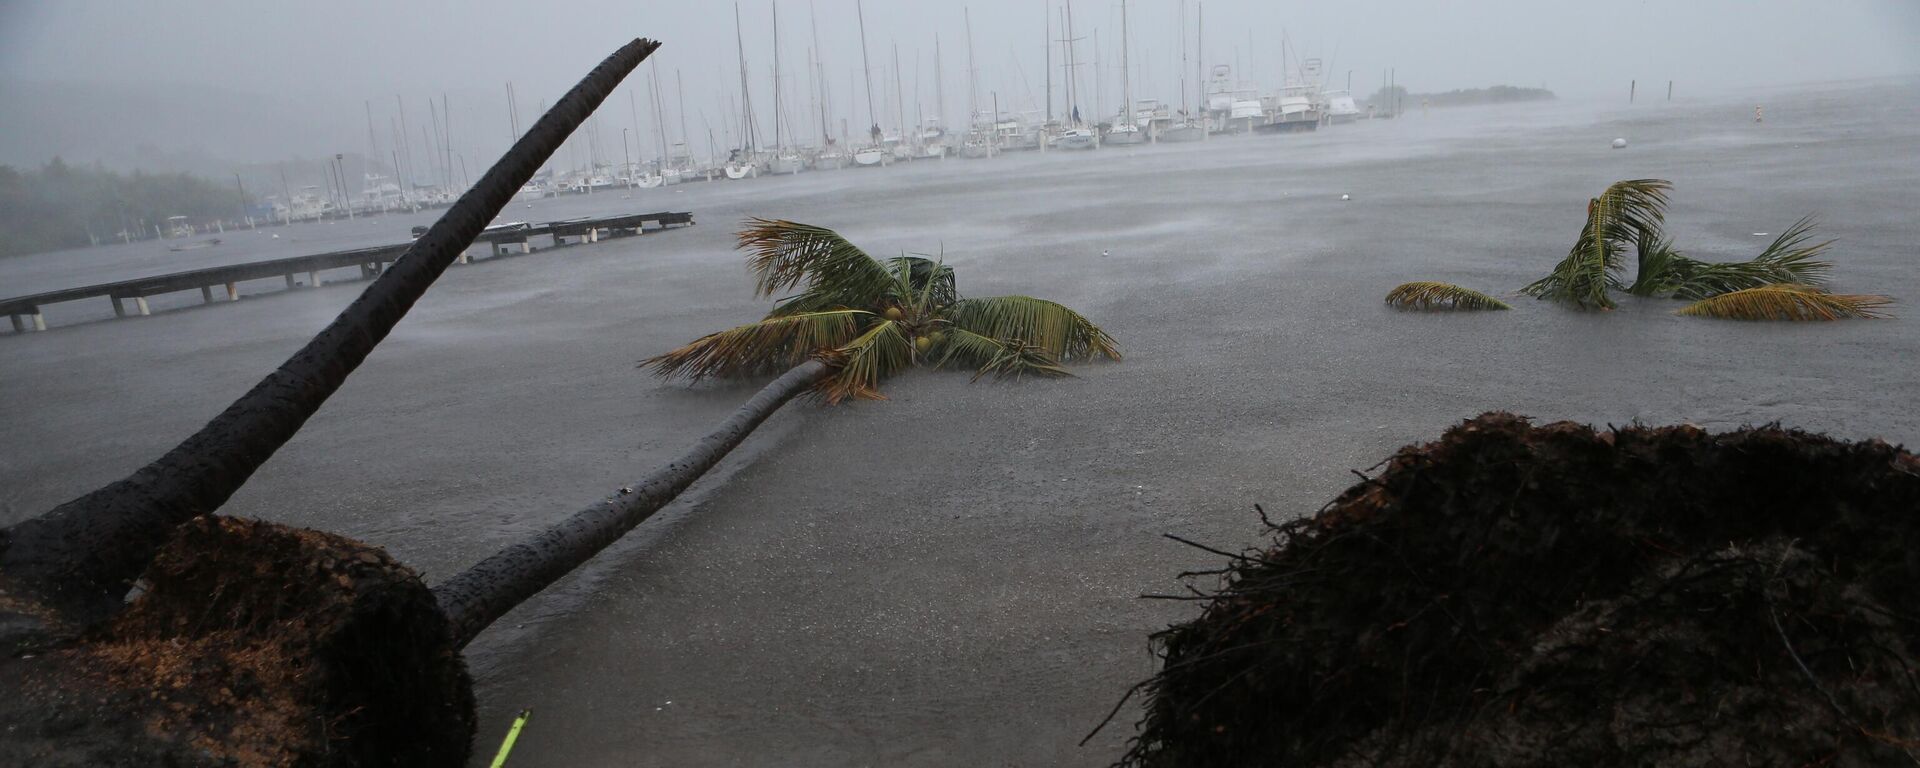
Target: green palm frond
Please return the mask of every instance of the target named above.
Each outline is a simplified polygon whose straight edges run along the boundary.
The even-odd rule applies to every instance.
[[[1834,244],[1832,239],[1810,244],[1815,218],[1810,215],[1802,218],[1784,232],[1750,262],[1764,269],[1767,277],[1771,282],[1819,286],[1824,285],[1832,264],[1820,258]]]
[[[1087,360],[1097,355],[1118,361],[1122,356],[1114,340],[1103,330],[1069,308],[1054,302],[1023,296],[962,299],[952,306],[950,320],[957,328],[1003,341],[1022,341],[1037,347],[1059,361]]]
[[[1642,241],[1656,241],[1660,238],[1670,182],[1655,179],[1617,181],[1599,196],[1590,200],[1587,220],[1569,253],[1548,276],[1526,287],[1522,292],[1540,298],[1571,302],[1582,308],[1611,309],[1615,306],[1608,294],[1610,288],[1620,287],[1615,273],[1623,267],[1627,249]]]
[[[839,367],[836,372],[817,386],[817,391],[832,405],[848,399],[885,399],[877,389],[881,380],[913,364],[915,348],[896,321],[881,321],[860,335],[834,351],[829,358]]]
[[[1848,295],[1827,293],[1811,286],[1778,284],[1740,290],[1701,300],[1679,310],[1677,314],[1688,316],[1743,320],[1825,321],[1846,318],[1883,318],[1888,316],[1879,309],[1893,303],[1889,297],[1878,295]]]
[[[830,229],[787,221],[754,218],[738,235],[738,248],[749,252],[749,269],[756,274],[758,295],[770,297],[804,283],[806,291],[793,298],[808,297],[805,306],[793,305],[792,298],[778,310],[785,314],[822,309],[831,306],[865,308],[873,298],[883,295],[893,279],[885,266]]]
[[[698,378],[774,373],[813,358],[827,362],[834,371],[814,388],[829,404],[854,399],[884,399],[877,388],[883,380],[911,366],[939,359],[936,367],[957,361],[976,368],[975,377],[1071,376],[1060,364],[1102,356],[1118,361],[1122,356],[1110,335],[1079,314],[1059,304],[1025,296],[961,299],[954,271],[939,260],[913,254],[877,261],[829,229],[787,221],[755,218],[739,234],[739,248],[750,252],[748,264],[757,277],[756,293],[767,297],[798,287],[798,291],[777,302],[761,322],[706,336],[680,348],[641,362],[662,377]]]
[[[707,335],[678,349],[641,361],[641,367],[652,367],[661,378],[683,377],[694,380],[710,377],[725,377],[766,374],[784,370],[824,351],[838,349],[854,339],[861,323],[873,318],[874,314],[861,310],[836,310],[766,318],[759,322]]]
[[[1407,282],[1394,288],[1386,297],[1386,303],[1397,308],[1425,310],[1510,310],[1509,305],[1488,295],[1448,283],[1429,281]]]
[[[901,256],[889,260],[889,268],[905,291],[919,295],[918,303],[925,306],[938,307],[949,306],[959,299],[955,275],[952,269],[941,262],[917,256]],[[904,270],[905,281],[898,279]]]
[[[1813,219],[1806,217],[1795,223],[1759,255],[1749,261],[1721,263],[1704,262],[1682,256],[1664,239],[1644,239],[1639,243],[1640,259],[1639,273],[1629,292],[1643,296],[1669,296],[1682,299],[1697,300],[1746,289],[1779,284],[1822,286],[1832,265],[1819,258],[1833,241],[1810,244]]]
[[[1671,240],[1656,232],[1643,232],[1636,240],[1638,263],[1635,282],[1626,289],[1628,293],[1638,296],[1670,296],[1685,285],[1703,263],[1684,256],[1673,245]]]
[[[946,340],[943,345],[945,353],[935,367],[943,367],[955,361],[977,368],[973,380],[989,375],[999,379],[1012,378],[1017,379],[1029,375],[1048,378],[1073,376],[1054,357],[1035,345],[1015,340],[999,340],[954,327],[946,333]]]

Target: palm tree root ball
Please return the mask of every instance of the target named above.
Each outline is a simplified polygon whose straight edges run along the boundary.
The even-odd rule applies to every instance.
[[[1772,426],[1713,435],[1691,426],[1597,430],[1568,422],[1534,426],[1521,417],[1492,412],[1452,428],[1437,442],[1403,448],[1379,476],[1352,487],[1317,515],[1276,526],[1274,544],[1232,560],[1198,618],[1155,635],[1164,668],[1146,684],[1147,713],[1122,763],[1139,766],[1912,765],[1920,746],[1920,459],[1883,441],[1847,442]]]
[[[200,517],[182,525],[149,566],[130,605],[103,625],[0,667],[0,686],[17,693],[0,702],[0,720],[10,724],[0,765],[461,766],[466,761],[474,730],[471,684],[442,612],[416,573],[376,548],[331,534],[233,518]]]

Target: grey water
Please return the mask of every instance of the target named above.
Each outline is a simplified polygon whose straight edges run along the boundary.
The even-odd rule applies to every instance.
[[[764,312],[731,237],[749,215],[832,226],[873,254],[937,253],[956,269],[965,295],[1040,295],[1076,307],[1119,339],[1127,360],[1078,368],[1075,380],[970,384],[962,372],[914,372],[886,384],[886,402],[790,405],[687,496],[586,567],[511,614],[469,649],[482,707],[476,761],[486,760],[518,709],[533,710],[512,765],[1105,765],[1120,753],[1137,708],[1082,748],[1076,743],[1153,664],[1146,636],[1197,608],[1138,595],[1178,591],[1177,572],[1217,566],[1222,558],[1163,539],[1167,532],[1231,550],[1259,542],[1255,503],[1277,515],[1309,514],[1394,450],[1488,409],[1599,424],[1692,422],[1715,430],[1771,422],[1848,437],[1920,443],[1919,87],[1877,80],[1627,107],[1574,102],[1442,110],[1288,136],[862,169],[518,203],[502,219],[536,221],[615,211],[693,210],[699,226],[451,269],[338,395],[221,511],[339,532],[383,546],[436,581],[647,472],[739,404],[757,383],[687,387],[638,372],[635,361]],[[0,523],[13,523],[130,471],[190,433],[306,339],[358,292],[349,284],[200,307],[197,294],[170,298],[153,317],[113,321],[104,304],[58,308],[49,332],[0,338]],[[1743,259],[1808,212],[1835,238],[1833,288],[1895,296],[1892,320],[1762,325],[1675,317],[1675,301],[1624,299],[1618,311],[1592,314],[1516,297],[1513,312],[1429,315],[1391,311],[1381,297],[1403,280],[1443,279],[1506,297],[1553,267],[1583,221],[1585,200],[1618,178],[1672,179],[1671,234],[1695,257]],[[0,260],[0,294],[398,240],[431,213],[230,233],[219,247],[174,254],[151,242]]]

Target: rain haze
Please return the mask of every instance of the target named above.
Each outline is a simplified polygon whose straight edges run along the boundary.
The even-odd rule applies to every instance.
[[[629,127],[637,155],[658,155],[646,79],[659,69],[670,141],[681,141],[680,91],[684,90],[688,143],[704,154],[710,132],[720,151],[737,144],[742,49],[762,130],[771,137],[773,2],[741,2],[737,38],[733,4],[634,2],[202,2],[15,2],[0,10],[0,95],[10,106],[0,118],[0,162],[36,164],[53,157],[127,167],[165,165],[218,174],[226,164],[366,152],[369,102],[380,147],[390,143],[397,96],[424,123],[427,99],[449,95],[452,142],[474,165],[504,149],[510,130],[505,90],[514,84],[522,125],[572,84],[582,66],[636,33],[667,43],[640,75],[626,81],[643,107],[629,111],[620,93],[602,113],[603,135]],[[1833,3],[1724,0],[1598,4],[1556,1],[1279,3],[1244,0],[1185,3],[1204,37],[1188,54],[1199,62],[1234,65],[1237,77],[1276,88],[1283,76],[1278,37],[1288,36],[1292,58],[1320,57],[1326,81],[1369,95],[1393,68],[1399,84],[1417,93],[1505,85],[1547,88],[1566,99],[1624,95],[1630,81],[1699,97],[1728,89],[1912,74],[1920,65],[1920,7],[1896,0]],[[966,112],[967,18],[971,18],[977,109],[987,110],[995,93],[1007,112],[1045,108],[1048,27],[1061,25],[1060,2],[927,3],[875,0],[864,7],[879,122],[891,128],[902,108],[890,106],[896,45],[908,123],[943,113],[951,126]],[[855,4],[846,0],[780,1],[782,70],[794,122],[804,137],[816,136],[817,122],[798,118],[808,101],[807,63],[815,38],[834,132],[845,119],[857,135],[869,123]],[[1178,100],[1179,3],[1172,0],[1132,2],[1136,94]],[[1118,104],[1119,2],[1074,2],[1081,86],[1092,93],[1095,35],[1102,35],[1103,104]],[[934,54],[937,37],[947,79],[945,109],[935,107]],[[1064,98],[1063,74],[1055,71],[1056,104]]]
[[[175,748],[267,765],[361,751],[412,765],[621,766],[746,765],[1103,766],[1179,745],[1165,734],[1176,666],[1149,637],[1171,626],[1203,631],[1224,562],[1248,569],[1287,557],[1268,524],[1311,517],[1397,454],[1492,411],[1596,426],[1658,425],[1691,424],[1719,435],[1770,423],[1856,442],[1866,454],[1920,443],[1920,4],[1909,2],[1258,2],[1251,0],[584,2],[0,2],[0,366],[0,689],[0,765],[164,764]],[[339,656],[369,664],[329,677],[220,646],[265,630],[202,618],[271,614],[308,546],[325,568],[374,568],[425,617]],[[1784,727],[1842,744],[1868,730],[1920,738],[1900,721],[1824,730],[1860,655],[1809,652],[1813,625],[1773,619],[1764,659],[1767,702],[1813,673],[1828,686]],[[254,589],[207,588],[166,569],[204,551],[252,564],[255,533],[224,540],[186,523],[203,512],[332,535],[262,567]],[[641,36],[661,42],[564,141],[528,129],[591,69]],[[282,415],[298,432],[220,454],[168,451],[232,412]],[[1337,650],[1460,634],[1424,606],[1325,635]],[[1559,710],[1485,705],[1477,675],[1441,723],[1461,734],[1469,717]],[[765,265],[806,256],[853,265],[761,291]],[[1753,322],[1751,289],[1834,322]],[[1334,733],[1245,704],[1259,733]],[[558,145],[528,176],[486,175],[548,138]],[[1492,516],[1505,520],[1538,492],[1530,468]],[[101,498],[146,528],[87,527]],[[260,405],[253,387],[284,363],[279,383],[301,395]],[[1620,764],[1700,764],[1684,754],[1621,752]],[[1243,733],[1193,714],[1202,747]],[[164,618],[74,636],[101,615]],[[1436,547],[1481,567],[1487,540]],[[353,324],[320,356],[305,344],[339,321]],[[1752,764],[1818,763],[1815,756],[1756,751]],[[1806,562],[1911,561],[1816,551]],[[333,680],[363,699],[321,697],[313,680]],[[1131,763],[1257,765],[1276,750],[1255,758]]]

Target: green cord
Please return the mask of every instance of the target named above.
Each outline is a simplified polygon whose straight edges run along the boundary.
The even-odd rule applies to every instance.
[[[530,714],[530,710],[522,710],[512,725],[492,763],[490,768],[503,768],[512,749],[522,729]]]

